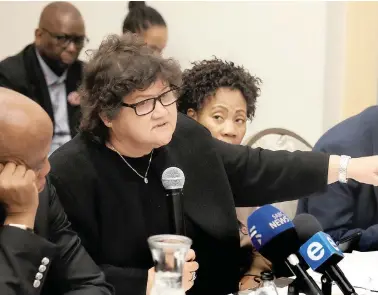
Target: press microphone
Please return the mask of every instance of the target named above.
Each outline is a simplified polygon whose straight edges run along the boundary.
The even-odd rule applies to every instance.
[[[341,291],[346,295],[357,295],[353,287],[341,270],[336,264],[344,258],[343,253],[329,235],[323,232],[322,231],[322,227],[314,216],[307,214],[300,214],[293,220],[299,239],[303,245],[300,247],[299,252],[311,269],[315,271],[326,275],[337,284]]]
[[[185,176],[183,172],[180,168],[174,167],[169,167],[163,172],[162,177],[162,183],[166,191],[166,193],[168,204],[169,215],[171,219],[171,222],[174,226],[173,230],[175,234],[182,235],[186,235],[184,216],[182,201],[182,191],[184,186],[185,180]]]
[[[300,246],[299,239],[293,224],[285,214],[275,207],[271,205],[266,205],[259,208],[250,215],[247,220],[248,230],[252,244],[255,248],[260,253],[274,264],[285,262],[288,267],[296,277],[307,285],[307,289],[310,294],[315,295],[323,294],[322,292],[316,283],[301,265],[298,257],[295,253],[297,252]]]

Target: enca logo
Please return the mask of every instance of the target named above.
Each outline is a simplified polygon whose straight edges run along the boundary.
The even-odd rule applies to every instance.
[[[323,258],[325,253],[324,247],[318,242],[314,242],[310,244],[307,249],[307,254],[310,259],[314,261],[317,261]]]

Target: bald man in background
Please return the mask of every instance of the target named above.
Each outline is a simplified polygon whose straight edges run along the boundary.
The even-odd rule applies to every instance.
[[[0,289],[0,294],[9,295],[109,295],[113,294],[113,289],[105,283],[103,274],[81,245],[80,239],[70,228],[70,224],[60,204],[55,190],[46,177],[50,169],[50,165],[47,158],[51,143],[52,133],[52,124],[48,115],[38,104],[26,97],[14,91],[0,87],[0,223]]]
[[[83,18],[77,8],[68,2],[52,2],[45,7],[41,14],[38,27],[35,31],[34,43],[28,45],[19,53],[0,62],[0,86],[12,89],[34,100],[47,112],[54,124],[54,134],[50,153],[71,139],[76,133],[80,114],[79,97],[76,91],[81,81],[83,64],[78,57],[87,40]]]

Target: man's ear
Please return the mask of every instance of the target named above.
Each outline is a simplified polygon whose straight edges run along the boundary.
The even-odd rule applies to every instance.
[[[189,108],[187,111],[187,115],[193,119],[197,121],[198,117],[197,113],[193,108]]]
[[[36,46],[39,47],[41,42],[42,34],[42,30],[40,28],[36,28],[38,29],[35,29],[34,34]]]

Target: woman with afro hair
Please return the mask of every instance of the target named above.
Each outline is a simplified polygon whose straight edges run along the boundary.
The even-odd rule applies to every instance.
[[[193,63],[193,68],[184,71],[183,76],[183,83],[180,91],[180,95],[178,107],[179,111],[188,115],[209,129],[213,136],[218,139],[233,144],[240,144],[245,134],[247,120],[252,120],[255,113],[256,101],[260,93],[260,87],[261,80],[257,77],[251,75],[242,66],[237,66],[232,63],[215,58],[211,60],[205,60]]]
[[[226,142],[234,144],[241,144],[243,138],[246,132],[246,125],[248,120],[252,120],[254,116],[256,107],[256,100],[260,93],[260,88],[261,80],[257,77],[253,76],[241,66],[237,66],[232,62],[228,62],[216,58],[209,60],[205,60],[193,63],[193,68],[184,71],[183,76],[183,83],[180,89],[178,109],[203,125],[210,131],[213,137]],[[256,287],[255,276],[259,276],[261,271],[268,270],[271,268],[271,263],[253,249],[250,243],[247,230],[244,224],[241,220],[240,211],[237,210],[239,221],[239,227],[241,243],[241,272],[240,289],[243,290]]]

